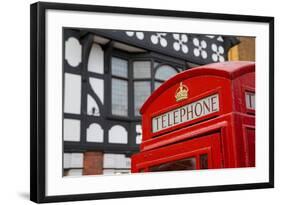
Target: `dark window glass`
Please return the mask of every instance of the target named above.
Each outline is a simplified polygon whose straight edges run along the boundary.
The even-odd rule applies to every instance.
[[[248,109],[255,109],[255,93],[251,92],[245,92],[246,107]]]
[[[124,116],[128,116],[128,83],[126,80],[114,79],[113,77],[112,82],[112,114],[115,115]]]
[[[151,172],[169,171],[189,170],[195,170],[196,168],[196,158],[194,157],[190,157],[185,159],[174,161],[162,164],[155,166],[150,167],[149,170]]]
[[[141,107],[147,98],[150,94],[151,90],[151,85],[150,81],[137,81],[135,82],[134,83],[134,112],[136,116],[139,116],[140,114],[139,112]]]
[[[149,61],[135,61],[133,64],[133,74],[135,79],[146,78],[151,78],[151,62]]]
[[[112,89],[111,87],[112,95],[112,114],[115,115],[124,116],[128,116],[128,79],[127,81],[128,75],[128,61],[120,58],[112,57],[111,61],[112,61],[111,67],[112,77]],[[121,79],[117,78],[121,76]]]
[[[127,78],[128,76],[128,62],[125,60],[119,58],[113,57],[112,58],[112,75],[116,76],[123,77]]]
[[[155,79],[160,80],[166,80],[175,75],[176,73],[177,75],[177,70],[170,66],[166,65],[161,65],[163,66],[158,67],[155,74]]]
[[[201,154],[200,157],[200,169],[208,169],[208,154]]]

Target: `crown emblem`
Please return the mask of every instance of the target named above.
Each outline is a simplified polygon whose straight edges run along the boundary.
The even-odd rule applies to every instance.
[[[179,87],[176,91],[175,96],[177,102],[178,102],[180,101],[188,98],[188,91],[189,91],[188,87],[181,82]]]

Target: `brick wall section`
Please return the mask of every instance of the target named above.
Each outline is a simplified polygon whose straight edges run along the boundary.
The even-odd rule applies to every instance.
[[[85,152],[84,155],[84,164],[83,175],[98,175],[103,174],[103,153],[101,152]]]

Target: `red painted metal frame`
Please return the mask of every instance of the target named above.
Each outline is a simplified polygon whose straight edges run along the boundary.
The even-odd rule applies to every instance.
[[[143,138],[140,148],[140,153],[133,155],[132,160],[132,172],[147,171],[149,167],[162,163],[169,162],[193,155],[197,157],[198,162],[199,150],[203,150],[209,154],[208,163],[210,168],[224,168],[247,167],[255,165],[254,159],[255,151],[254,141],[255,119],[255,112],[246,108],[245,91],[255,92],[255,64],[252,62],[240,62],[229,62],[206,65],[183,72],[171,78],[158,88],[147,100],[141,109],[142,119]],[[219,111],[152,133],[152,119],[154,117],[199,100],[214,94],[219,94]],[[189,88],[188,99],[176,103],[175,94],[181,82]],[[217,135],[212,142],[210,140],[212,135]]]
[[[185,101],[173,105],[151,114],[150,118],[150,122],[151,122],[153,117],[158,116],[169,111],[173,110],[177,108],[197,101],[204,98],[205,97],[210,96],[217,93],[219,94],[219,100],[221,100],[222,93],[221,89],[223,88],[219,87],[201,94],[200,94]],[[212,118],[212,117],[221,115],[222,113],[221,108],[220,110],[214,113],[211,113],[203,117],[194,119],[180,124],[174,126],[170,128],[153,133],[151,131],[151,136],[154,137],[180,128],[183,127],[200,122],[201,121]],[[150,129],[151,130],[152,130],[151,126]]]
[[[203,137],[193,139],[182,143],[178,143],[157,149],[148,151],[144,155],[140,155],[134,160],[138,160],[138,164],[134,168],[133,172],[136,172],[138,170],[146,169],[146,168],[164,163],[178,160],[186,158],[195,157],[196,159],[196,169],[199,169],[200,165],[199,159],[199,155],[204,154],[208,154],[208,160],[209,168],[221,168],[221,156],[219,137],[220,139],[220,133],[216,132]]]

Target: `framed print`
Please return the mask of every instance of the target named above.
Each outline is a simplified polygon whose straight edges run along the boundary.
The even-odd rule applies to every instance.
[[[31,136],[30,199],[36,203],[176,194],[266,188],[274,187],[274,22],[274,17],[240,15],[164,10],[39,2],[31,5]]]

